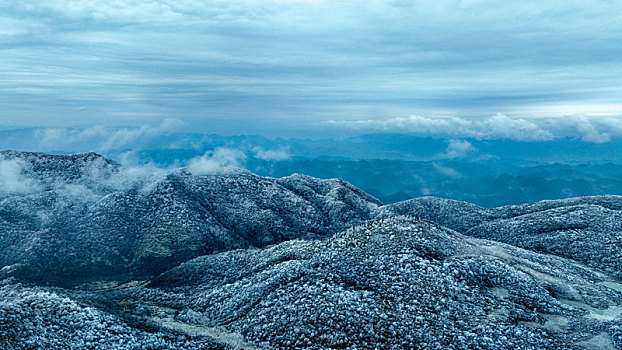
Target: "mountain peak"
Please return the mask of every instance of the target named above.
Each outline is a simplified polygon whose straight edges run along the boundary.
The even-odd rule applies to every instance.
[[[205,173],[197,174],[186,168],[170,170],[147,184],[125,185],[124,168],[94,153],[66,156],[7,151],[7,156],[27,162],[24,172],[44,185],[45,191],[11,196],[0,211],[0,225],[4,224],[8,239],[0,241],[0,247],[5,253],[0,259],[0,264],[30,266],[29,271],[41,271],[38,275],[29,273],[31,277],[45,279],[55,276],[53,283],[72,284],[94,278],[127,278],[157,274],[183,261],[204,254],[239,248],[262,247],[297,238],[316,238],[325,236],[372,218],[380,204],[377,200],[344,181],[334,179],[326,180],[297,176],[280,179],[261,177],[246,170]],[[23,253],[27,245],[29,254]]]

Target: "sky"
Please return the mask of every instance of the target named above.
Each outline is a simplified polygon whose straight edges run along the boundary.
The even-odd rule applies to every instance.
[[[461,137],[545,140],[566,136],[578,137],[587,142],[602,143],[622,137],[622,2],[618,0],[573,1],[423,0],[366,1],[186,0],[5,0],[0,3],[0,128],[33,127],[141,127],[171,123],[184,130],[226,134],[262,134],[270,136],[314,136],[393,132]]]

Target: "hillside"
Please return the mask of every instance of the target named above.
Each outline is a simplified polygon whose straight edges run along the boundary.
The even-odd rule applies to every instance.
[[[84,344],[75,332],[109,348],[127,348],[149,342],[163,348],[198,348],[209,345],[243,349],[409,348],[422,349],[488,349],[511,348],[534,349],[617,349],[622,343],[622,286],[610,277],[569,260],[534,253],[500,243],[470,238],[439,226],[405,217],[396,217],[362,224],[325,240],[306,241],[296,240],[265,249],[236,250],[193,259],[163,274],[148,285],[138,283],[104,286],[88,291],[50,291],[28,288],[10,283],[2,289],[4,302],[0,308],[0,324],[17,323],[20,327],[0,328],[0,334],[12,344],[33,343],[39,334],[46,334],[45,344]],[[43,319],[27,316],[38,312],[60,315]],[[18,322],[15,314],[25,315]],[[110,338],[104,333],[115,330]]]
[[[0,201],[0,248],[3,252],[0,259],[4,274],[40,279],[59,284],[74,283],[95,279],[123,279],[152,276],[188,259],[208,253],[246,247],[262,247],[295,238],[312,238],[326,235],[371,218],[380,202],[341,180],[320,180],[298,175],[280,179],[264,178],[243,170],[233,169],[195,175],[185,168],[171,170],[152,177],[135,177],[102,158],[91,154],[72,156],[52,156],[30,153],[18,154],[12,151],[10,161],[19,160],[21,168],[20,181],[33,184],[27,191],[7,192]]]
[[[586,197],[488,209],[464,202],[426,197],[383,206],[379,201],[341,179],[322,180],[298,174],[282,178],[267,178],[236,168],[129,169],[95,154],[60,156],[10,151],[0,153],[0,274],[0,348],[183,349],[396,349],[618,349],[622,347],[621,196]]]
[[[622,196],[594,196],[551,201],[542,201],[536,203],[487,209],[463,202],[431,197],[418,198],[382,207],[380,216],[410,215],[434,222],[470,236],[495,240],[538,252],[551,254],[572,259],[608,273],[617,278],[622,280]]]

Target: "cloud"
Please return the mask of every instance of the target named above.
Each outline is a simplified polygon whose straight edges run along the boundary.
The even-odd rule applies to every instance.
[[[614,138],[622,138],[622,117],[589,117],[582,115],[573,115],[554,117],[527,118],[502,114],[497,114],[485,117],[438,116],[434,117],[416,116],[381,119],[351,120],[331,120],[324,123],[326,126],[354,130],[365,133],[374,132],[388,132],[409,133],[424,136],[431,136],[453,138],[500,139],[506,139],[522,141],[544,141],[568,137],[574,137],[579,138],[586,142],[597,143],[609,142]]]
[[[79,126],[101,124],[112,126],[138,125],[171,116],[184,120],[198,132],[256,132],[271,128],[276,134],[289,127],[304,135],[323,136],[322,128],[312,128],[325,120],[372,119],[391,120],[397,116],[420,115],[424,116],[445,115],[460,116],[459,120],[496,114],[547,117],[581,114],[588,116],[622,116],[620,101],[622,73],[618,67],[622,59],[620,21],[622,2],[605,0],[560,2],[549,0],[502,1],[428,0],[355,1],[191,0],[83,0],[77,1],[41,0],[34,6],[28,1],[7,0],[0,3],[1,20],[0,45],[3,55],[0,65],[0,112],[4,126]],[[125,133],[110,141],[127,143],[136,135]],[[420,120],[426,128],[441,128],[429,120]],[[523,133],[530,133],[529,125],[519,124]],[[412,117],[402,121],[412,126]]]
[[[611,141],[611,134],[608,132],[601,132],[596,125],[586,118],[577,118],[576,121],[575,126],[583,141],[587,142],[596,143],[603,143]]]
[[[24,174],[24,170],[27,166],[24,162],[18,159],[5,159],[0,156],[0,194],[24,194],[36,192],[40,190],[40,186],[35,181]]]
[[[174,166],[164,167],[149,163],[145,164],[141,162],[129,162],[121,167],[102,158],[96,158],[85,165],[79,178],[72,178],[69,182],[64,176],[56,176],[53,170],[44,176],[31,170],[28,158],[13,157],[5,159],[0,156],[0,198],[7,195],[24,194],[32,194],[52,190],[56,191],[59,195],[72,198],[81,202],[93,202],[112,192],[134,189],[141,191],[147,191],[168,174],[176,169]],[[131,155],[126,155],[123,160],[131,159]],[[61,200],[58,205],[63,205]]]
[[[439,173],[451,178],[461,178],[463,175],[461,173],[454,169],[449,167],[442,166],[436,163],[433,164],[434,169],[438,171]]]
[[[186,168],[192,175],[202,175],[226,173],[228,172],[237,171],[241,168],[246,160],[246,156],[241,150],[226,148],[218,148],[214,150],[206,152],[203,156],[192,159]]]
[[[120,155],[118,160],[122,166],[116,167],[112,171],[101,162],[94,164],[85,171],[83,183],[89,185],[96,184],[96,187],[100,187],[108,190],[119,191],[126,191],[132,189],[137,189],[144,192],[149,190],[160,180],[173,171],[178,168],[178,164],[174,163],[170,166],[162,166],[157,164],[141,161],[135,151],[129,151]]]
[[[477,138],[488,138],[493,137],[498,138],[524,140],[549,140],[555,137],[550,131],[543,128],[539,123],[537,119],[513,118],[503,114],[496,114],[491,117],[475,121],[471,125],[471,132],[475,134]]]
[[[256,146],[252,150],[254,157],[260,159],[268,161],[280,161],[292,159],[290,153],[288,149],[282,148],[274,150],[266,150],[261,147]]]
[[[127,128],[113,131],[101,145],[101,149],[123,148],[131,145],[138,140],[148,140],[179,129],[179,128],[185,124],[181,121],[176,119],[166,119],[155,127],[146,125],[137,129],[129,129]]]
[[[83,128],[40,128],[35,132],[35,136],[39,141],[39,148],[45,150],[53,151],[60,150],[83,151],[103,151],[113,149],[138,148],[145,143],[179,129],[184,126],[184,122],[177,119],[169,119],[162,120],[159,124],[153,125],[147,124],[137,128],[110,128],[99,125]]]
[[[444,158],[454,159],[457,158],[462,158],[477,151],[477,150],[471,143],[466,140],[449,140],[449,141],[444,154],[441,156]]]
[[[444,116],[432,117],[418,116],[400,117],[381,120],[374,119],[366,120],[345,121],[333,120],[326,123],[329,125],[350,128],[368,131],[377,130],[388,132],[405,132],[422,135],[469,137],[481,139],[498,138],[521,140],[548,140],[554,137],[552,133],[541,126],[538,119],[528,119],[512,117],[501,114],[496,114],[490,117],[476,118],[470,118],[451,116]]]

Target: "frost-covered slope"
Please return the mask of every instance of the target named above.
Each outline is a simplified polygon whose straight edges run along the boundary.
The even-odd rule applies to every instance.
[[[32,188],[12,192],[6,185],[4,198],[0,200],[0,266],[9,266],[2,273],[66,284],[95,279],[118,278],[124,279],[155,274],[193,257],[217,251],[248,247],[261,247],[291,239],[320,237],[371,218],[380,202],[341,180],[319,180],[297,175],[282,179],[264,178],[243,170],[225,169],[210,174],[194,174],[185,169],[176,169],[153,176],[133,176],[122,168],[94,154],[71,156],[53,156],[30,153],[5,152],[5,161],[19,162],[19,179],[33,184]]]
[[[487,209],[463,202],[431,197],[418,198],[382,207],[380,216],[391,216],[400,214],[411,215],[440,224],[471,236],[496,240],[539,252],[547,253],[569,258],[607,272],[622,280],[622,196],[597,196],[538,202],[536,203]]]
[[[225,347],[208,338],[199,339],[183,334],[174,335],[169,332],[163,333],[153,329],[141,329],[133,327],[118,317],[107,312],[72,299],[70,291],[66,292],[47,288],[27,286],[9,281],[0,281],[0,348],[8,350],[17,349],[224,349]]]
[[[283,178],[265,178],[240,169],[220,168],[201,173],[190,168],[148,171],[124,168],[95,154],[58,156],[10,151],[0,155],[0,348],[176,349],[369,349],[413,348],[418,349],[622,349],[621,196],[591,197],[488,209],[466,203],[429,197],[386,206],[341,179],[322,180],[298,174]]]
[[[177,321],[205,326],[225,326],[228,330],[241,333],[247,340],[274,348],[322,349],[327,348],[366,348],[499,349],[503,348],[562,349],[571,348],[604,332],[621,347],[622,303],[621,285],[572,261],[530,252],[503,244],[470,238],[438,226],[404,217],[369,222],[343,232],[326,241],[312,242],[292,241],[267,250],[235,251],[194,259],[164,274],[154,282],[154,286],[167,287],[168,297],[179,298],[182,309],[172,315]]]
[[[103,322],[120,334],[101,344],[114,344],[117,338],[126,334],[150,342],[169,340],[162,348],[182,348],[189,336],[198,346],[210,342],[237,349],[504,349],[584,349],[616,349],[622,346],[622,286],[605,274],[597,273],[570,260],[535,253],[500,243],[471,238],[433,224],[404,217],[396,217],[362,224],[325,240],[285,242],[271,248],[238,250],[195,258],[163,274],[148,285],[102,287],[94,291],[64,291],[73,298],[69,305],[94,304],[112,312],[80,327],[80,334],[100,336],[101,331],[96,322]],[[75,343],[82,341],[55,324],[66,321],[64,316],[57,320],[46,318],[34,324],[28,316],[20,327],[30,328],[26,334],[46,334],[50,343],[66,338]],[[23,343],[12,328],[0,329],[1,335],[19,345]],[[34,307],[9,294],[10,310]],[[94,311],[82,310],[75,317],[85,318]],[[0,325],[7,318],[0,303]],[[44,314],[49,314],[55,308],[47,305]],[[4,290],[19,290],[17,286],[11,285]]]
[[[35,178],[43,183],[50,183],[60,180],[69,181],[83,179],[83,180],[92,179],[92,175],[96,172],[100,172],[109,175],[119,170],[119,165],[113,161],[107,159],[95,153],[89,153],[70,155],[54,155],[42,153],[14,151],[9,150],[7,151],[0,151],[0,160],[11,162],[15,162],[22,166],[23,175],[28,178]]]

